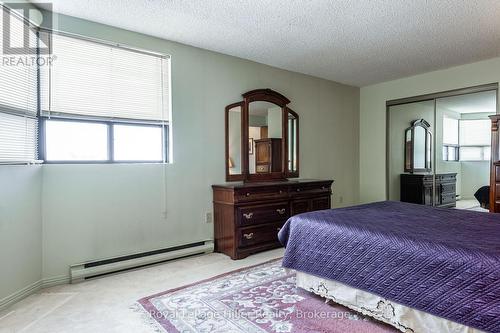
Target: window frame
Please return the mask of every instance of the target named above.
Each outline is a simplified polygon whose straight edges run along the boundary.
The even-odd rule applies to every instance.
[[[38,145],[39,143],[38,156],[39,160],[43,161],[43,164],[166,164],[170,163],[169,158],[170,149],[169,145],[170,141],[169,137],[170,127],[170,122],[163,123],[142,121],[129,121],[113,120],[94,118],[90,119],[83,117],[73,117],[39,116]],[[47,143],[46,142],[46,122],[51,120],[69,122],[103,124],[107,126],[107,160],[46,160]],[[124,160],[114,161],[114,134],[113,125],[123,125],[141,127],[150,127],[161,128],[163,137],[162,144],[162,148],[163,160]]]
[[[446,159],[443,158],[443,161],[446,162],[460,162],[460,146],[456,144],[442,144],[443,150],[446,149]],[[455,159],[449,159],[449,149],[451,148],[455,150]],[[444,158],[444,153],[443,156]]]

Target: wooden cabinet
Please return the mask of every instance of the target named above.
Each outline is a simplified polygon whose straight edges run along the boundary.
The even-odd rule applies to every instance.
[[[289,218],[294,215],[311,211],[326,209],[330,209],[332,180],[298,180],[290,181],[259,183],[244,183],[213,185],[214,211],[214,225],[215,251],[227,254],[233,259],[242,259],[251,254],[267,250],[281,246],[278,240],[277,235],[280,229]]]
[[[400,201],[425,205],[443,207],[456,207],[456,173],[449,173],[445,174],[435,174],[435,188],[434,184],[433,174],[401,174],[400,195]]]
[[[282,139],[272,138],[268,138],[262,139],[255,140],[255,169],[256,173],[260,173],[281,172],[282,168]]]

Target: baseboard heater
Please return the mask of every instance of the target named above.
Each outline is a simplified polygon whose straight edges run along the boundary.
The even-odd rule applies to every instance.
[[[177,259],[193,255],[213,252],[214,248],[213,241],[205,241],[185,245],[162,249],[118,257],[77,264],[70,266],[70,283],[76,283],[88,279],[112,273],[115,273],[175,259]]]

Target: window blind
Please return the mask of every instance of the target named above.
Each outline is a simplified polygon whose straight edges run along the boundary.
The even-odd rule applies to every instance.
[[[168,57],[151,54],[111,45],[54,33],[51,40],[51,52],[56,58],[52,65],[42,73],[42,110],[44,115],[64,115],[90,117],[102,117],[112,119],[129,119],[165,122],[169,120],[170,108],[169,84],[170,66]]]
[[[482,119],[478,120],[460,120],[460,145],[467,146],[487,146],[491,145],[491,130],[490,128],[491,124],[489,119]]]
[[[443,144],[454,145],[458,145],[459,143],[459,120],[445,116],[443,118]]]
[[[28,23],[21,18],[21,16],[1,5],[0,6],[0,35],[7,37],[8,45],[4,45],[4,38],[0,38],[0,51],[3,59],[0,65],[0,163],[16,163],[33,162],[38,158],[37,143],[37,131],[38,127],[37,116],[37,65],[31,61],[37,56],[29,53],[28,47],[36,46],[37,38],[36,32],[28,28]],[[4,51],[4,46],[24,49],[22,54],[9,54]],[[4,13],[9,17],[5,20]],[[28,42],[24,44],[26,38]]]

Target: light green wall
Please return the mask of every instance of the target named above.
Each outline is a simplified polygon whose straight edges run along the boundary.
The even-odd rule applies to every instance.
[[[386,181],[386,109],[385,102],[389,100],[479,85],[491,83],[496,83],[500,81],[500,58],[492,59],[415,76],[368,86],[361,88],[360,95],[360,202],[367,202],[377,201],[386,199],[385,185]]]
[[[225,182],[224,163],[224,109],[226,105],[239,101],[243,92],[259,88],[271,88],[285,95],[293,102],[289,106],[300,115],[300,145],[301,177],[306,178],[335,178],[333,206],[357,204],[358,194],[359,89],[329,81],[287,71],[240,59],[66,16],[58,16],[57,29],[172,55],[173,141],[174,164],[165,166],[159,165],[47,165],[43,167],[43,277],[49,278],[68,275],[68,265],[90,260],[161,248],[213,238],[213,225],[205,223],[205,213],[213,211],[211,185]]]
[[[9,296],[28,286],[35,284],[40,281],[42,268],[42,228],[40,199],[41,189],[41,175],[42,171],[40,166],[0,166],[0,272],[0,305]]]

